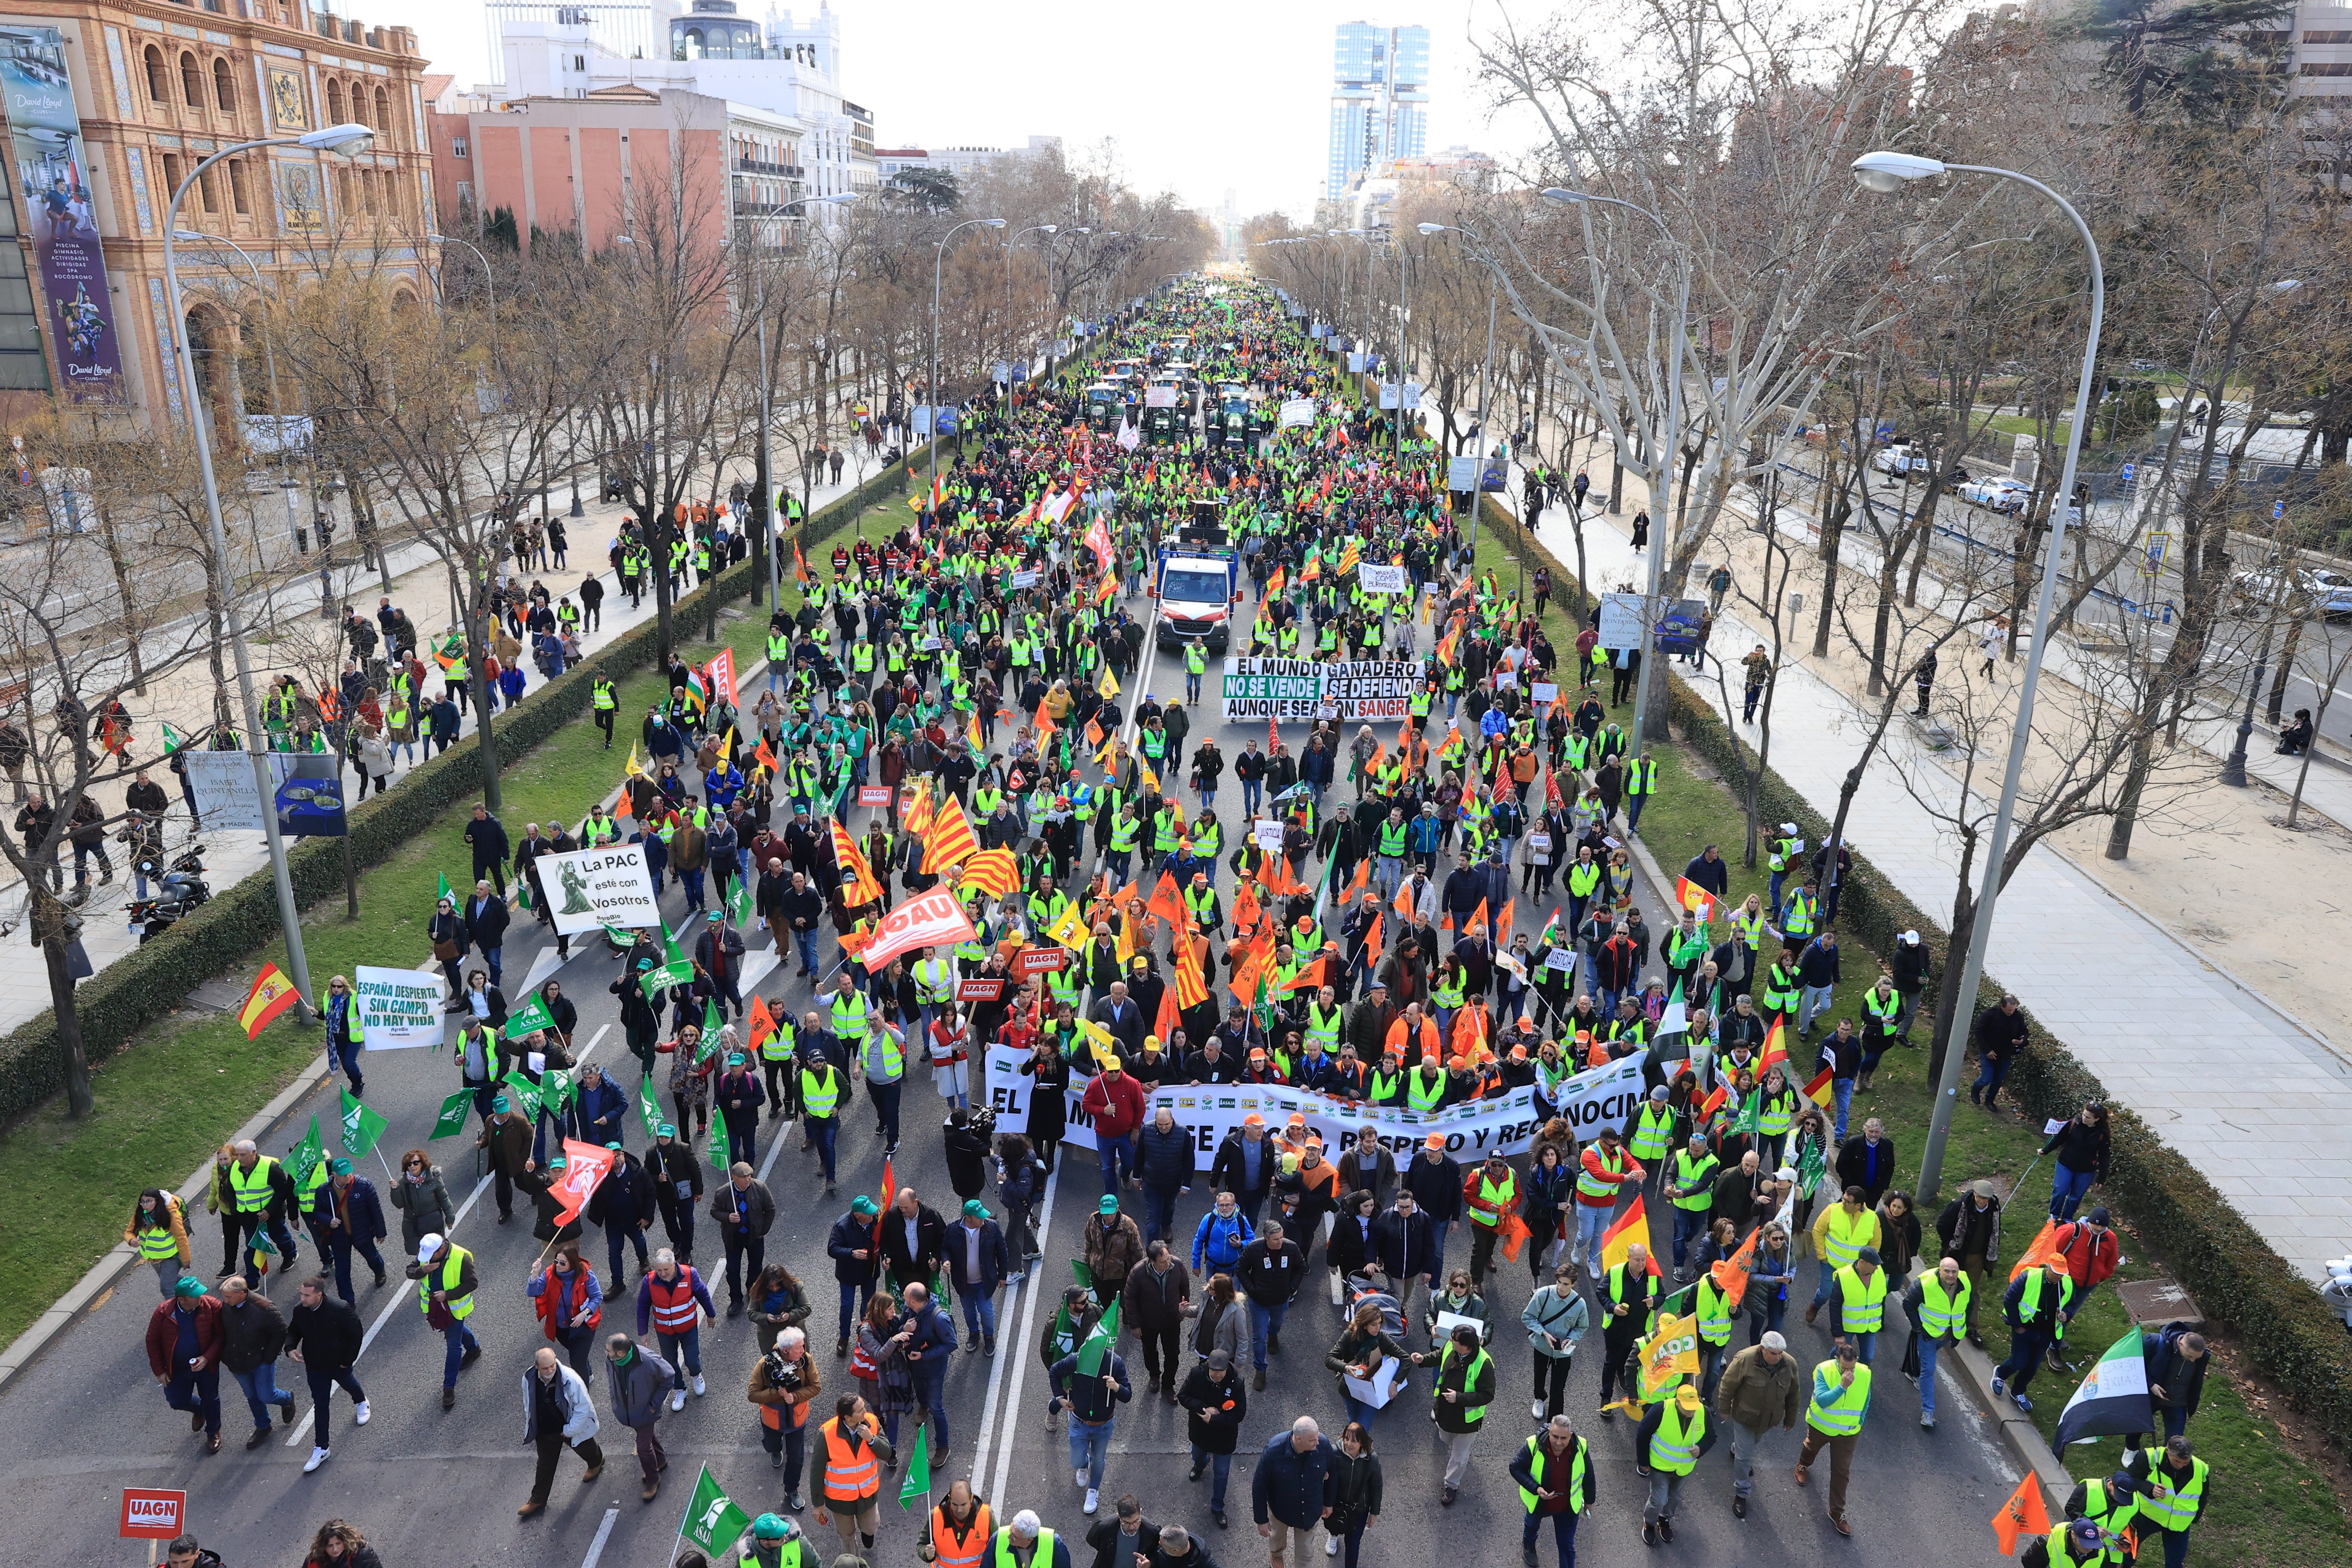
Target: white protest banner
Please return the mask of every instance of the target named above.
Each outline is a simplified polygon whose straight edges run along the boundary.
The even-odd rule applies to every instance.
[[[1448,1152],[1458,1160],[1483,1159],[1486,1153],[1524,1154],[1549,1115],[1567,1120],[1580,1140],[1592,1138],[1603,1125],[1622,1131],[1643,1094],[1642,1053],[1566,1079],[1556,1088],[1549,1110],[1535,1102],[1533,1087],[1522,1087],[1494,1099],[1448,1106],[1427,1115],[1341,1100],[1316,1092],[1276,1085],[1164,1085],[1148,1094],[1147,1118],[1164,1104],[1192,1136],[1197,1160],[1206,1168],[1223,1138],[1255,1112],[1270,1126],[1282,1126],[1297,1111],[1328,1149],[1337,1151],[1368,1125],[1402,1161],[1435,1131],[1445,1136]],[[986,1102],[1003,1126],[1025,1125],[1034,1081],[1019,1071],[1028,1054],[993,1045],[986,1051]],[[1087,1080],[1074,1073],[1065,1094],[1066,1145],[1095,1148],[1091,1121],[1081,1105]]]
[[[1317,416],[1317,403],[1312,397],[1287,398],[1281,404],[1278,415],[1278,426],[1284,428],[1312,426]]]
[[[422,970],[362,966],[353,969],[353,994],[360,1012],[365,1049],[394,1049],[439,1046],[443,1037],[443,1005],[446,998],[445,978],[437,968]]]
[[[1365,592],[1404,595],[1411,592],[1410,574],[1405,566],[1391,564],[1383,566],[1364,562],[1358,566],[1359,584]]]
[[[1340,720],[1351,721],[1400,721],[1406,717],[1408,700],[1423,681],[1423,666],[1410,661],[1365,660],[1317,663],[1310,660],[1229,657],[1221,684],[1220,697],[1224,720],[1312,720],[1326,702],[1337,704]]]
[[[1280,853],[1285,831],[1285,824],[1279,819],[1268,818],[1257,820],[1252,826],[1253,841],[1262,849],[1270,854]]]
[[[1172,408],[1177,406],[1178,388],[1171,384],[1147,386],[1145,393],[1145,407],[1150,408]]]
[[[615,844],[604,847],[542,856],[534,863],[550,903],[551,917],[557,932],[569,935],[609,925],[625,930],[656,928],[663,925],[641,845]]]

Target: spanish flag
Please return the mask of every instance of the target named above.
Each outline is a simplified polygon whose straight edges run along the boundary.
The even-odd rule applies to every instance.
[[[1631,1246],[1639,1243],[1646,1248],[1648,1272],[1654,1277],[1663,1273],[1656,1258],[1654,1247],[1650,1245],[1650,1233],[1643,1199],[1637,1195],[1625,1212],[1604,1232],[1601,1247],[1603,1270],[1628,1260]]]
[[[296,1005],[300,997],[292,982],[270,962],[266,963],[254,982],[238,1015],[239,1022],[246,1029],[249,1039],[257,1037],[261,1029],[280,1014]]]

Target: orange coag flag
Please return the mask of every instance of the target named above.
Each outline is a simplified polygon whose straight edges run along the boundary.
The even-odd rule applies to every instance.
[[[1174,985],[1163,986],[1153,1031],[1164,1047],[1180,1026],[1179,987]]]
[[[1710,1268],[1710,1274],[1717,1289],[1722,1291],[1727,1302],[1736,1304],[1743,1300],[1762,1227],[1760,1224],[1729,1258],[1718,1258]]]
[[[763,1041],[777,1033],[777,1025],[764,1000],[755,995],[748,1011],[746,1026],[747,1032],[746,1049],[750,1052],[756,1052]]]
[[[1146,906],[1146,910],[1169,921],[1171,926],[1181,931],[1189,923],[1189,915],[1171,874],[1163,870]]]
[[[1240,885],[1232,913],[1232,921],[1235,930],[1245,932],[1253,931],[1264,916],[1261,907],[1248,882],[1244,881]]]
[[[2057,1221],[2045,1219],[2041,1228],[2011,1269],[2009,1278],[2012,1281],[2029,1270],[2053,1264],[2063,1272],[2068,1271],[2057,1241],[2059,1226]]]
[[[2004,1556],[2012,1555],[2020,1540],[2046,1536],[2053,1527],[2044,1505],[2038,1476],[2029,1473],[1990,1521]]]
[[[1371,863],[1370,858],[1359,860],[1357,870],[1350,881],[1345,885],[1337,896],[1336,901],[1343,907],[1352,902],[1354,898],[1367,889]]]

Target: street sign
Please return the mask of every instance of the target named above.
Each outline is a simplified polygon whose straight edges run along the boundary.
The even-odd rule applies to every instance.
[[[1014,955],[1012,967],[1014,975],[1024,980],[1039,974],[1057,972],[1064,967],[1067,954],[1060,948],[1034,947],[1024,950]]]
[[[128,1539],[172,1540],[184,1532],[186,1496],[185,1490],[129,1488],[122,1489],[118,1536]]]
[[[2156,576],[2163,571],[2168,552],[2169,536],[2167,531],[2151,531],[2146,535],[2141,570],[2146,575]]]

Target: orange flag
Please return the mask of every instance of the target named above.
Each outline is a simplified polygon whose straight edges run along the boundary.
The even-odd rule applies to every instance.
[[[1034,715],[1036,740],[1041,748],[1048,738],[1055,732],[1057,727],[1046,710],[1045,703],[1041,700]]]
[[[1160,1001],[1152,1031],[1164,1046],[1180,1026],[1180,1011],[1179,986],[1170,985],[1162,988]]]
[[[2057,1242],[2058,1224],[2055,1220],[2045,1219],[2040,1230],[2013,1267],[2008,1278],[2012,1281],[2029,1270],[2047,1265],[2056,1265],[2063,1272],[2067,1270]]]
[[[1488,920],[1488,906],[1486,900],[1483,899],[1470,918],[1465,931],[1465,935],[1481,930],[1486,926]]]
[[[1232,914],[1233,924],[1237,931],[1245,932],[1253,930],[1264,916],[1259,901],[1245,880],[1241,885],[1235,900]]]
[[[1497,1234],[1497,1247],[1507,1261],[1517,1262],[1525,1243],[1530,1238],[1532,1233],[1516,1212],[1504,1214]]]
[[[1990,1521],[2005,1556],[2013,1554],[2019,1540],[2045,1536],[2053,1527],[2044,1505],[2038,1476],[2029,1473]]]
[[[1376,910],[1373,921],[1366,933],[1361,952],[1366,955],[1368,963],[1376,962],[1381,950],[1384,916]]]
[[[1131,900],[1139,896],[1139,889],[1137,883],[1131,880],[1112,896],[1111,901],[1116,910],[1125,912]]]
[[[1171,874],[1163,870],[1146,907],[1147,911],[1169,921],[1171,926],[1180,931],[1188,925],[1190,917]]]
[[[1508,947],[1515,927],[1515,900],[1507,900],[1495,924],[1493,935],[1497,947]]]
[[[1743,1300],[1762,1226],[1759,1225],[1730,1258],[1718,1258],[1710,1268],[1711,1277],[1728,1302],[1736,1304]]]
[[[1370,858],[1360,859],[1355,876],[1342,889],[1337,896],[1336,902],[1344,907],[1351,902],[1356,896],[1367,889],[1371,863]]]
[[[1285,993],[1306,991],[1312,993],[1325,984],[1325,970],[1328,959],[1319,957],[1301,970],[1284,989]]]
[[[1244,956],[1236,967],[1227,986],[1244,1005],[1255,1005],[1259,983],[1270,960],[1268,948],[1263,943],[1255,943],[1246,948]]]
[[[748,1011],[746,1026],[747,1033],[746,1052],[756,1052],[762,1042],[777,1033],[777,1025],[764,1000],[755,995]]]

